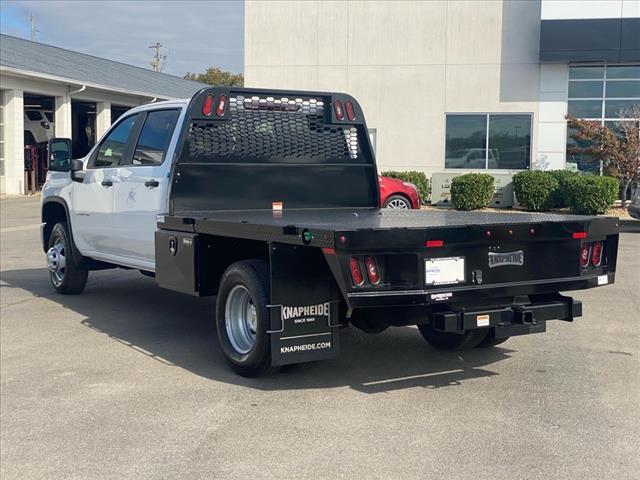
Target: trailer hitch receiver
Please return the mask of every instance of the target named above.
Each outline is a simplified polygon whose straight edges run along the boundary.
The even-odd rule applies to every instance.
[[[525,309],[521,306],[513,306],[513,312],[512,323],[525,324],[531,324],[536,323],[533,311]]]

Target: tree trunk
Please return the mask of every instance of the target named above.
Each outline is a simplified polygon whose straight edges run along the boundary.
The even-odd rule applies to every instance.
[[[627,195],[628,189],[631,183],[631,179],[627,179],[623,182],[623,186],[621,196],[621,205],[623,209],[626,205]]]

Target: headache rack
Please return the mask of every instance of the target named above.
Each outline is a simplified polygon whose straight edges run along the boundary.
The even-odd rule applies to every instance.
[[[188,118],[182,131],[178,157],[173,166],[169,213],[223,210],[271,209],[274,202],[282,203],[284,209],[345,207],[350,208],[379,207],[379,197],[375,161],[362,111],[356,100],[346,94],[246,89],[206,88],[194,95],[189,105]]]

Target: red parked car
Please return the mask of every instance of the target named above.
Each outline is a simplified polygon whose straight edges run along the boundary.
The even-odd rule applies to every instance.
[[[380,194],[380,203],[384,208],[403,209],[420,209],[420,197],[417,188],[414,184],[394,178],[379,176]]]

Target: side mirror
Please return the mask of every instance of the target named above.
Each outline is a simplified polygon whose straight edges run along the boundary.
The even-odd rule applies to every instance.
[[[72,160],[70,169],[71,173],[71,177],[72,181],[78,182],[82,183],[85,177],[86,172],[83,170],[84,166],[82,160]]]
[[[49,171],[67,172],[71,170],[71,161],[72,157],[71,140],[67,138],[51,138],[48,143],[48,163],[47,167]]]

